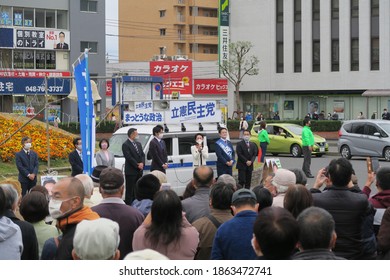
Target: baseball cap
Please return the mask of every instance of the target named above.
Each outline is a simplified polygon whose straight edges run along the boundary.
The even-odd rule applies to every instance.
[[[106,260],[112,258],[115,254],[120,242],[119,229],[119,224],[107,218],[100,218],[95,220],[84,220],[79,223],[76,228],[73,241],[73,244],[76,255],[83,260]]]
[[[243,198],[253,198],[256,202],[257,200],[256,196],[251,190],[243,188],[242,188],[233,193],[232,200],[232,204],[236,201]]]
[[[100,175],[100,186],[104,189],[116,189],[124,185],[124,177],[122,171],[116,168],[112,167],[108,167],[104,169],[103,169]]]
[[[90,177],[92,178],[93,182],[98,183],[99,183],[100,178],[99,180],[99,178],[101,173],[103,169],[107,168],[107,166],[103,165],[99,165],[95,167],[94,168]]]

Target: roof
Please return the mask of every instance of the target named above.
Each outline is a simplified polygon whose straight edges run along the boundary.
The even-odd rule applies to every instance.
[[[186,127],[186,132],[190,132],[194,133],[201,132],[199,133],[206,132],[214,132],[218,133],[218,130],[217,123],[202,123],[203,128],[203,132],[199,130],[199,124],[193,123],[184,123],[185,129]],[[138,133],[145,134],[152,134],[152,129],[158,124],[137,124],[135,125],[131,125],[123,127],[117,130],[114,134],[127,134],[128,130],[131,128],[136,128],[138,132]],[[180,124],[167,124],[168,130],[169,128],[169,133],[173,132],[182,133],[182,128]],[[219,124],[223,127],[225,127],[225,125],[221,124]]]
[[[390,96],[390,89],[372,89],[371,90],[367,90],[361,94],[363,95],[361,96],[370,97],[381,97]]]

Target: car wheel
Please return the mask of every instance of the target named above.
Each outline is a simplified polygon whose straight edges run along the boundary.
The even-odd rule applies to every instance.
[[[291,153],[293,157],[300,157],[302,153],[302,149],[301,148],[298,144],[293,144],[295,145],[292,145],[291,149]]]
[[[388,148],[385,148],[384,152],[384,156],[385,160],[389,162],[390,160],[390,147],[386,147]]]
[[[351,152],[349,147],[347,145],[343,145],[340,150],[341,157],[348,159],[351,159],[352,155],[351,157]]]
[[[273,156],[278,156],[278,153],[272,153]]]

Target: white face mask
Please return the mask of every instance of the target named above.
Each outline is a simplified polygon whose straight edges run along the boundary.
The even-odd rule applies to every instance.
[[[204,141],[199,139],[195,142],[200,145],[203,143],[203,142]]]
[[[24,145],[24,149],[28,150],[31,149],[32,145],[32,143],[25,143]]]
[[[139,135],[138,135],[133,139],[138,140],[139,140]]]
[[[102,143],[101,145],[102,149],[107,149],[108,145],[107,143]]]
[[[82,149],[82,145],[77,145],[76,148],[77,150],[81,151]]]
[[[249,141],[250,137],[251,136],[245,136],[242,138],[246,141]]]
[[[159,139],[162,139],[164,134],[163,133],[159,133],[158,136]]]
[[[49,200],[49,212],[51,217],[55,219],[61,218],[62,217],[66,215],[71,209],[70,210],[63,213],[60,209],[62,205],[62,203],[71,199],[73,198],[68,199],[63,201],[54,199]]]

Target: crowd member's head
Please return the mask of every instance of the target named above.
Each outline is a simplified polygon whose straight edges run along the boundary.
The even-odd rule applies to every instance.
[[[296,176],[295,175],[292,171],[285,169],[280,169],[276,170],[275,175],[272,180],[271,184],[276,187],[277,193],[284,193],[287,191],[288,187],[295,185],[296,180]]]
[[[334,186],[339,187],[346,187],[349,183],[351,181],[351,177],[353,169],[351,164],[347,159],[343,158],[338,158],[340,159],[335,159],[330,162],[328,169],[329,176]]]
[[[80,152],[82,149],[82,139],[79,137],[77,137],[73,139],[73,144],[75,148],[76,149]]]
[[[86,198],[91,198],[92,194],[93,194],[93,190],[94,186],[92,178],[86,174],[79,174],[74,177],[80,180],[84,188],[85,199]]]
[[[257,212],[258,210],[258,205],[256,196],[251,190],[243,188],[236,191],[233,194],[231,202],[231,207],[234,214],[235,215],[242,211],[249,210]]]
[[[162,172],[159,170],[154,170],[149,173],[152,174],[158,178],[160,182],[160,185],[167,183],[168,183],[167,179],[166,174]]]
[[[4,216],[4,213],[6,209],[6,197],[3,189],[0,184],[0,218]]]
[[[288,169],[291,171],[295,174],[296,178],[296,184],[300,184],[305,186],[307,183],[307,178],[305,174],[302,169],[296,168],[292,168],[294,169]]]
[[[95,188],[100,186],[100,175],[102,171],[106,168],[108,167],[104,165],[99,165],[95,167],[94,168],[92,172],[91,177],[91,178],[93,182]]]
[[[376,174],[376,185],[379,191],[388,190],[390,189],[390,167],[383,167],[379,168]]]
[[[218,177],[217,182],[221,182],[225,184],[229,184],[233,185],[235,189],[237,189],[237,185],[236,181],[233,176],[232,176],[228,174],[222,174],[222,175]]]
[[[16,210],[18,206],[18,202],[19,198],[18,194],[14,187],[10,184],[1,184],[0,186],[3,190],[6,199],[5,202],[5,209],[14,211]]]
[[[100,184],[99,190],[102,195],[103,198],[110,197],[122,197],[124,193],[124,179],[122,171],[114,167],[108,167],[104,169],[103,169],[101,173],[99,178],[100,180],[99,184]]]
[[[303,185],[297,184],[297,185],[289,187],[285,195],[284,200],[284,208],[291,212],[292,214],[295,218],[305,209],[312,206],[313,204],[313,198],[311,192]]]
[[[257,199],[258,205],[259,203],[258,211],[260,211],[265,208],[271,206],[272,206],[273,201],[273,197],[270,191],[269,190],[262,186],[257,186],[252,189],[252,190],[255,194]]]
[[[22,189],[21,184],[18,180],[12,179],[8,179],[0,181],[0,184],[8,184],[12,186],[17,192],[18,196],[21,197],[22,195]]]
[[[84,197],[84,188],[80,180],[76,178],[72,177],[68,177],[62,179],[55,184],[52,190],[52,198],[49,203],[49,210],[50,214],[53,218],[58,219],[64,218],[78,211],[83,207]]]
[[[196,189],[194,185],[194,180],[191,180],[186,186],[186,187],[183,194],[181,198],[183,200],[187,198],[192,197],[195,193]]]
[[[294,249],[295,249],[298,239],[299,233],[298,223],[289,211],[280,207],[268,207],[259,212],[258,216],[254,224],[254,237],[252,241],[254,249],[257,255],[262,256],[266,259],[270,260],[283,259],[290,259]]]
[[[182,211],[182,204],[180,199],[174,191],[170,190],[164,190],[157,192],[154,198],[151,210],[151,217],[152,221],[146,232],[145,237],[150,240],[150,244],[152,245],[153,249],[157,248],[159,244],[168,245],[172,242],[176,242],[180,238],[181,234],[182,220],[183,222]]]
[[[24,196],[21,201],[20,208],[20,213],[26,221],[32,223],[36,223],[41,221],[45,219],[49,214],[48,202],[47,198],[43,192],[37,191],[32,191]]]
[[[84,220],[78,223],[74,234],[72,255],[73,259],[90,260],[119,260],[120,254],[118,248],[120,240],[118,223],[106,218],[100,218],[95,220]]]
[[[214,175],[213,170],[211,167],[207,166],[200,166],[196,168],[195,168],[193,172],[193,177],[194,185],[196,188],[203,187],[210,187],[214,182]]]
[[[335,245],[337,237],[335,230],[335,222],[331,214],[325,210],[321,208],[315,207],[309,207],[303,211],[298,217],[297,220],[299,227],[299,239],[298,246],[301,251],[309,250],[314,249],[332,249]]]
[[[211,205],[213,209],[226,210],[230,209],[231,205],[232,197],[235,190],[234,189],[233,185],[229,184],[225,184],[221,182],[216,182],[212,187],[210,191],[210,205]]]
[[[37,185],[30,189],[30,192],[39,192],[43,194],[44,194],[44,195],[49,202],[51,196],[49,196],[49,192],[48,191],[45,187],[38,185]]]
[[[169,258],[154,250],[150,249],[145,249],[143,250],[135,251],[130,253],[125,256],[124,260],[169,260]]]
[[[148,199],[153,200],[154,195],[160,190],[160,186],[161,186],[159,179],[155,176],[151,174],[146,174],[139,179],[136,184],[135,193],[135,198],[140,201],[144,199]]]

